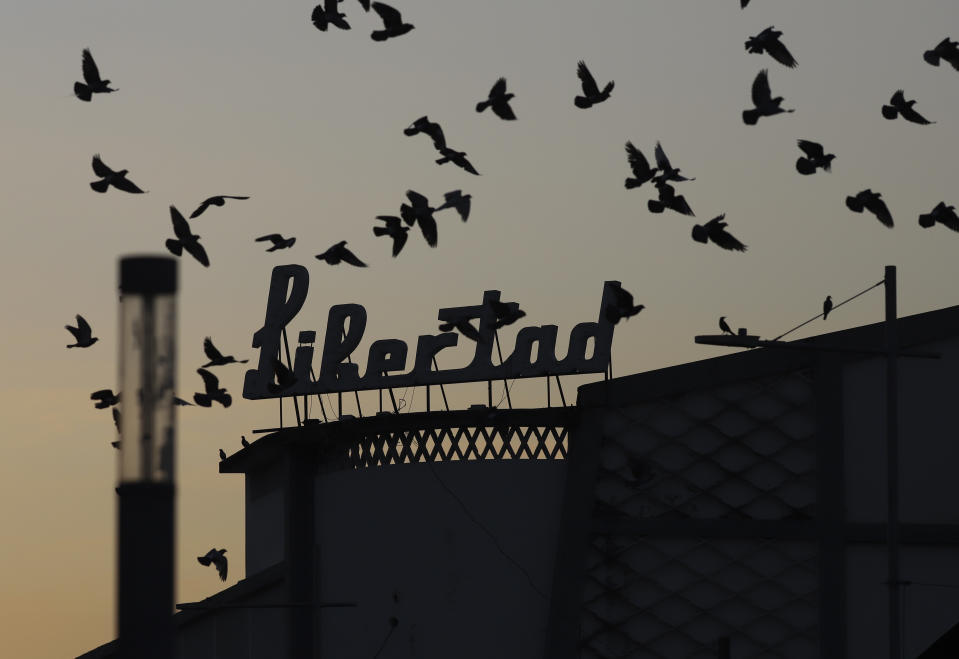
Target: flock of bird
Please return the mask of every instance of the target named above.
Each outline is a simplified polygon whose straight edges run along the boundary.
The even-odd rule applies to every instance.
[[[435,206],[421,193],[409,189],[397,215],[377,215],[373,235],[391,238],[391,255],[396,258],[402,251],[415,224],[430,248],[438,246],[438,227],[434,213],[452,208],[465,223],[471,212],[471,196],[458,189],[445,193],[443,202]],[[659,214],[669,210],[684,216],[696,217],[689,203],[676,189],[677,184],[693,181],[672,164],[660,142],[656,141],[653,166],[631,140],[624,145],[631,176],[625,179],[625,189],[632,190],[650,184],[657,194],[646,203],[650,213]],[[223,207],[228,200],[247,200],[250,196],[216,195],[203,200],[187,219],[171,204],[170,211],[174,237],[166,240],[166,248],[178,258],[185,252],[207,268],[210,264],[209,256],[188,222],[201,216],[211,206]],[[233,399],[209,368],[248,361],[222,355],[208,336],[202,345],[209,361],[197,370],[203,382],[203,391],[193,393],[193,404],[176,396],[176,404],[209,407],[215,402],[229,408]],[[405,136],[426,135],[436,151],[436,165],[450,163],[472,175],[480,175],[464,151],[451,147],[440,124],[423,115],[403,130]],[[768,69],[761,69],[751,85],[752,106],[741,113],[745,125],[756,125],[761,118],[795,112],[794,108],[783,108],[784,97],[772,95]],[[745,41],[746,53],[767,55],[787,69],[796,69],[799,63],[782,41],[783,33],[771,26]],[[583,60],[575,67],[581,90],[571,98],[574,106],[584,111],[610,100],[615,84],[612,79],[601,86]],[[706,222],[692,225],[692,240],[731,251],[746,252],[747,246],[729,232],[724,212]],[[364,12],[374,11],[384,25],[370,34],[373,41],[381,41],[401,37],[415,28],[394,8],[381,2],[358,1]],[[109,79],[103,79],[89,49],[82,50],[82,81],[74,84],[75,97],[89,103],[95,95],[117,92]],[[105,194],[110,187],[133,195],[146,192],[129,178],[129,169],[113,170],[96,154],[91,165],[98,179],[89,184],[94,191]],[[821,170],[829,173],[835,154],[828,153],[822,144],[801,138],[796,141],[801,153],[794,166],[800,175],[809,176]],[[487,109],[504,122],[517,120],[505,77],[499,77],[474,109],[482,115]],[[880,193],[868,188],[846,198],[846,206],[855,213],[870,212],[886,227],[894,227],[893,217]],[[312,9],[311,22],[319,31],[352,29],[345,14],[340,11],[341,0],[326,0]],[[933,124],[915,109],[916,100],[907,100],[903,90],[897,90],[880,112],[888,120],[902,119],[919,125]],[[612,303],[603,311],[612,324],[640,313],[645,305],[636,305],[630,292],[617,285],[613,287]],[[943,60],[959,72],[959,43],[946,38],[922,55],[927,64],[938,67]],[[919,216],[920,227],[927,228],[939,223],[959,233],[959,219],[953,207],[942,201],[928,213]],[[347,264],[357,267],[368,267],[341,239],[315,258],[330,265]],[[526,315],[515,302],[492,302],[496,330]],[[67,348],[87,348],[98,342],[88,322],[77,314],[77,326],[66,326],[76,341]],[[119,428],[119,394],[105,388],[90,395],[97,409],[113,408],[114,420]],[[483,339],[466,317],[440,324],[440,331],[457,331],[475,342]],[[226,549],[213,549],[197,560],[203,565],[215,565],[221,579],[227,579]],[[274,233],[255,238],[255,242],[269,242],[268,252],[292,248],[297,238]],[[269,390],[279,392],[296,382],[288,368],[274,360],[275,381]],[[822,318],[826,320],[833,306],[829,295],[823,304]],[[718,322],[721,332],[734,334],[724,315]],[[740,0],[743,9],[751,0]],[[250,445],[243,436],[242,446]],[[221,460],[227,454],[220,448]]]

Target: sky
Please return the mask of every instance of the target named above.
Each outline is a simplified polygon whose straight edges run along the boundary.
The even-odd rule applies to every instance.
[[[901,316],[955,305],[959,236],[941,226],[922,230],[916,219],[942,201],[958,203],[954,165],[959,127],[959,71],[926,65],[921,54],[947,36],[959,39],[959,7],[954,0],[755,0],[743,11],[736,0],[458,1],[395,0],[414,31],[380,44],[368,38],[380,21],[351,0],[340,5],[354,29],[321,33],[310,23],[311,2],[55,1],[0,4],[0,55],[7,64],[0,136],[0,210],[5,236],[0,276],[4,317],[2,414],[7,432],[0,511],[8,529],[0,546],[0,628],[10,657],[73,656],[114,638],[116,439],[109,411],[94,409],[89,392],[117,385],[117,259],[122,255],[164,252],[172,204],[186,215],[210,194],[251,195],[192,221],[212,261],[208,270],[188,258],[180,262],[178,392],[187,399],[199,388],[203,338],[210,335],[224,353],[255,360],[251,334],[262,324],[272,267],[297,262],[311,271],[310,293],[291,330],[323,330],[330,305],[355,302],[368,309],[367,333],[355,356],[362,365],[371,340],[436,333],[438,308],[481,303],[483,291],[495,289],[528,312],[522,324],[557,324],[562,338],[578,322],[596,320],[604,280],[618,280],[647,308],[615,329],[613,374],[630,374],[724,354],[726,349],[694,345],[693,335],[716,332],[719,316],[764,337],[775,336],[818,313],[826,294],[838,302],[881,280],[884,265],[897,265]],[[213,572],[194,561],[212,546],[229,548],[230,584],[243,577],[243,476],[217,474],[217,450],[238,451],[240,436],[278,424],[277,402],[242,400],[243,365],[216,369],[235,401],[230,409],[181,408],[178,413],[178,602],[200,600],[223,587]],[[391,258],[389,241],[372,235],[375,215],[396,215],[410,188],[437,202],[451,189],[472,194],[473,212],[465,224],[451,210],[438,213],[439,246],[431,250],[414,230],[401,256]],[[627,139],[651,158],[656,141],[692,181],[678,185],[697,218],[647,212],[651,187],[625,190]],[[880,288],[792,335],[798,338],[882,320]],[[402,129],[423,114],[442,125],[449,144],[467,153],[481,177],[435,161],[427,136],[406,137]],[[796,112],[742,124],[753,78],[768,67],[772,91]],[[83,103],[71,95],[86,46],[118,92]],[[749,251],[737,254],[691,240],[692,225],[722,213]],[[792,70],[743,49],[745,39],[774,24],[800,65]],[[866,188],[881,191],[896,221],[894,230],[846,209],[843,198]],[[616,81],[610,100],[585,111],[573,106],[580,58],[601,83]],[[94,153],[149,192],[143,195],[90,190]],[[817,140],[836,156],[831,173],[797,174],[797,139]],[[510,123],[474,109],[498,77],[505,75],[518,119]],[[933,126],[883,120],[879,108],[901,87]],[[370,267],[330,266],[312,257],[342,239]],[[72,337],[62,328],[84,314],[100,341],[87,350],[65,350]],[[512,388],[514,406],[545,406],[545,383],[525,380]],[[447,389],[456,407],[485,402],[485,387],[466,385]],[[275,232],[298,238],[290,250],[267,253],[254,237]],[[441,353],[440,367],[462,367],[471,357],[469,347]],[[592,376],[562,379],[567,400]],[[422,409],[423,393],[400,392],[410,409]],[[515,330],[503,332],[504,351],[510,349]]]

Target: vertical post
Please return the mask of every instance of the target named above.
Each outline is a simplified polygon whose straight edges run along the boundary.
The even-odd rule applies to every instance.
[[[899,517],[898,377],[898,338],[896,328],[897,304],[896,266],[885,266],[885,324],[887,355],[886,399],[887,465],[887,546],[889,599],[888,603],[889,625],[889,659],[901,659],[901,630]]]

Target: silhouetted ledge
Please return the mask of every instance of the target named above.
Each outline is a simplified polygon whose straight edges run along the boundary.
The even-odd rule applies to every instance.
[[[693,382],[696,388],[704,388],[811,367],[816,363],[818,353],[814,351],[797,351],[775,348],[757,348],[751,350],[584,385],[578,389],[577,407],[618,406],[689,391]],[[959,335],[959,305],[905,317],[897,319],[897,330],[901,350]],[[800,345],[884,349],[884,322],[872,324],[820,335],[794,342]],[[842,361],[855,361],[873,357],[865,357],[861,354],[832,353]]]

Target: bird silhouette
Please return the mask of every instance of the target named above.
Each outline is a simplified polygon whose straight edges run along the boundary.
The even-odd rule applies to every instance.
[[[806,157],[799,157],[796,162],[796,168],[798,172],[804,175],[810,175],[814,173],[818,167],[826,171],[831,171],[831,163],[835,156],[834,154],[826,154],[822,145],[818,143],[807,140],[799,139],[797,143],[799,147],[804,153]]]
[[[633,296],[620,285],[615,283],[610,283],[609,286],[613,294],[613,300],[605,307],[605,316],[608,321],[615,325],[622,319],[631,317],[637,314],[645,308],[645,305],[633,305],[634,300]]]
[[[203,344],[203,348],[206,355],[210,361],[202,366],[205,367],[219,366],[236,363],[240,364],[247,363],[249,360],[236,360],[233,355],[224,356],[213,344],[211,337],[206,337]]]
[[[487,100],[479,102],[476,106],[476,112],[482,112],[489,106],[494,113],[502,119],[507,120],[515,120],[516,116],[508,102],[514,97],[514,94],[506,92],[506,79],[502,76],[494,84],[489,93]]]
[[[197,557],[198,562],[204,566],[208,566],[212,563],[216,568],[221,581],[227,580],[228,565],[228,561],[225,555],[227,549],[221,549],[211,548],[207,554],[201,557]]]
[[[262,236],[255,239],[256,242],[268,241],[272,242],[272,246],[265,251],[270,252],[280,249],[288,248],[292,247],[296,240],[296,237],[284,238],[281,234],[275,233]]]
[[[245,438],[246,437],[241,435],[241,445],[245,448],[250,447],[250,442]]]
[[[111,81],[101,79],[98,68],[89,49],[83,49],[82,54],[82,70],[84,81],[83,83],[79,82],[74,82],[74,93],[80,100],[90,102],[94,93],[109,93],[119,91],[109,87]]]
[[[959,218],[955,211],[954,206],[947,206],[944,202],[940,202],[930,213],[919,215],[919,224],[924,228],[930,228],[937,222],[954,231],[959,232]]]
[[[464,317],[456,320],[440,324],[438,329],[443,332],[449,332],[457,329],[463,336],[475,342],[481,342],[481,337],[478,331],[469,321],[469,319]]]
[[[371,32],[371,38],[375,41],[382,41],[405,34],[414,29],[413,25],[404,22],[399,11],[392,7],[382,2],[372,2],[372,9],[377,13],[384,23],[384,29]]]
[[[674,187],[664,181],[656,180],[655,186],[659,194],[658,200],[649,200],[647,204],[648,210],[653,213],[661,213],[667,208],[684,215],[694,216],[694,213],[686,201],[684,196],[676,194]]]
[[[67,345],[66,348],[74,348],[72,347],[85,348],[91,346],[98,341],[98,337],[93,337],[91,328],[89,324],[81,315],[76,314],[77,326],[75,327],[68,325],[64,326],[74,337],[76,343]]]
[[[311,15],[311,19],[314,26],[321,31],[326,31],[330,24],[344,30],[348,30],[352,28],[345,19],[345,14],[338,11],[338,5],[341,0],[324,0],[324,2],[315,6]]]
[[[782,109],[781,104],[784,99],[780,96],[773,98],[769,84],[768,75],[768,70],[764,69],[757,74],[752,85],[751,92],[752,101],[755,107],[743,111],[742,116],[744,123],[748,125],[755,125],[760,117],[771,116],[782,113],[792,113],[795,109]]]
[[[887,206],[881,198],[881,194],[870,189],[866,189],[858,193],[854,196],[847,196],[845,202],[847,207],[852,211],[858,213],[862,213],[864,209],[868,210],[875,215],[880,222],[887,227],[892,228],[894,225],[893,219]]]
[[[90,394],[90,399],[96,401],[95,406],[96,409],[105,409],[116,405],[120,399],[119,393],[115,394],[113,393],[112,389],[101,389]]]
[[[279,359],[274,358],[272,366],[273,369],[274,381],[268,384],[268,389],[272,394],[276,394],[286,390],[293,386],[297,381],[291,370],[284,365]]]
[[[740,0],[741,4],[741,9],[743,9],[749,4],[750,0]]]
[[[423,133],[427,135],[432,139],[434,147],[439,150],[446,146],[445,136],[441,127],[438,123],[429,121],[428,116],[424,116],[417,119],[404,130],[404,134],[408,136],[413,136],[419,133]]]
[[[427,198],[416,191],[407,190],[406,194],[411,204],[401,204],[401,217],[408,226],[412,226],[414,223],[418,224],[425,239],[431,247],[436,247],[438,240],[437,226],[433,214],[437,209],[430,206]]]
[[[219,449],[219,456],[221,461],[226,459],[228,457],[223,449]]]
[[[395,257],[400,253],[408,238],[409,227],[402,226],[402,222],[401,218],[393,216],[376,216],[376,219],[386,222],[385,226],[373,226],[373,232],[375,236],[381,236],[386,235],[392,237],[392,256]]]
[[[745,43],[746,52],[757,54],[768,53],[771,57],[784,66],[794,68],[798,65],[795,59],[786,47],[779,39],[783,32],[775,30],[772,25],[755,36],[749,38]]]
[[[574,97],[574,102],[575,106],[582,109],[586,109],[596,104],[607,100],[610,96],[611,92],[614,87],[614,81],[610,81],[601,92],[593,76],[584,61],[580,60],[577,66],[577,75],[581,81],[582,95]]]
[[[100,193],[105,193],[111,185],[119,190],[134,194],[141,194],[145,192],[127,178],[128,170],[126,169],[114,171],[103,162],[99,154],[95,154],[92,159],[92,167],[95,174],[102,179],[90,183],[90,187],[94,190]]]
[[[631,189],[639,187],[644,183],[653,180],[658,168],[651,168],[647,160],[640,150],[633,145],[631,141],[627,141],[625,147],[629,164],[634,177],[625,179],[625,185],[626,189]]]
[[[181,406],[193,406],[193,404],[179,397],[174,396],[173,401],[174,405]]]
[[[316,259],[322,260],[331,265],[337,265],[342,261],[357,267],[367,267],[367,265],[358,258],[346,247],[347,241],[344,240],[337,243],[324,252],[315,256]]]
[[[195,403],[200,406],[205,407],[211,407],[213,401],[219,402],[224,408],[229,408],[232,402],[232,398],[225,388],[220,387],[218,379],[213,373],[203,368],[198,368],[197,372],[203,379],[205,389],[204,393],[195,393],[193,397]]]
[[[926,62],[933,66],[939,66],[940,60],[945,59],[954,69],[959,70],[959,41],[953,41],[946,37],[934,49],[925,51],[923,57]]]
[[[672,181],[677,182],[696,180],[685,177],[680,174],[680,169],[672,167],[672,166],[660,143],[657,142],[654,153],[659,173],[654,178],[655,181],[662,182]]]
[[[466,157],[467,153],[462,151],[458,151],[448,147],[438,149],[442,157],[436,160],[436,163],[441,165],[447,162],[451,162],[459,167],[472,174],[476,175],[480,175],[478,172]]]
[[[704,225],[694,225],[692,232],[693,239],[704,244],[709,242],[710,240],[722,248],[728,250],[745,252],[748,247],[726,231],[727,224],[724,220],[726,214],[721,214],[708,222]]]
[[[719,320],[719,326],[723,334],[734,334],[730,327],[726,321],[725,316],[721,316]]]
[[[833,303],[830,296],[827,296],[823,303],[823,312],[822,314],[824,322],[826,320],[833,307]]]
[[[167,239],[165,245],[170,252],[179,257],[184,250],[192,256],[205,267],[209,267],[210,262],[205,250],[199,242],[200,236],[193,234],[188,222],[172,204],[170,208],[171,218],[176,239]]]
[[[460,190],[455,190],[444,194],[445,202],[436,208],[436,211],[450,208],[454,208],[460,216],[463,222],[467,222],[471,208],[471,194],[464,195]]]
[[[369,12],[370,10],[370,0],[359,0],[361,6],[363,7],[364,11]]]
[[[936,123],[928,120],[912,108],[917,100],[911,100],[907,101],[904,96],[904,91],[900,89],[896,91],[890,100],[889,105],[882,105],[882,116],[889,120],[893,120],[900,116],[907,121],[921,125],[927,125]]]
[[[190,218],[191,219],[198,217],[211,205],[221,207],[225,205],[225,199],[246,200],[250,198],[249,196],[219,195],[210,197],[205,200],[191,213]]]
[[[526,316],[526,313],[519,308],[519,304],[515,302],[510,302],[506,303],[494,300],[490,300],[489,305],[494,314],[495,318],[493,326],[496,329],[509,325]]]

